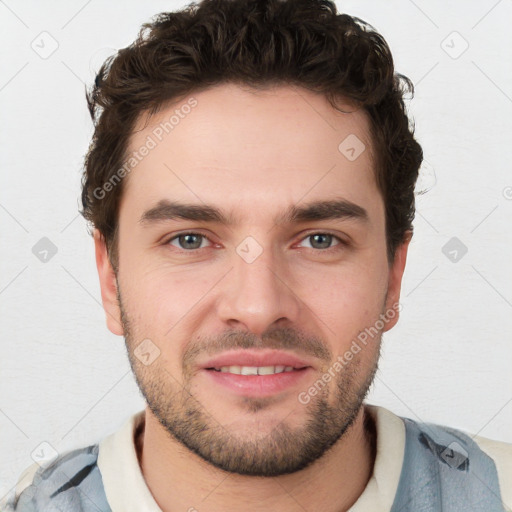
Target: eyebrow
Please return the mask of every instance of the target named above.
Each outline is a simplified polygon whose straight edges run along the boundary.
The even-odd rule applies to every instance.
[[[369,219],[368,212],[362,207],[345,199],[341,198],[332,200],[314,201],[301,206],[293,205],[274,219],[277,224],[289,224],[322,220],[353,219],[367,223]],[[230,213],[225,213],[216,207],[205,204],[192,204],[162,199],[153,207],[144,212],[138,222],[143,225],[150,225],[156,223],[180,219],[185,220],[217,223],[230,226],[236,224],[236,218]]]

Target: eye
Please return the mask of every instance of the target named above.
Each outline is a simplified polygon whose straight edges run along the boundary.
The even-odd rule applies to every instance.
[[[205,235],[198,233],[192,232],[188,232],[179,234],[169,239],[166,243],[183,250],[192,250],[199,249],[204,247],[202,243],[209,240]],[[175,241],[180,245],[176,245],[172,242],[174,242]]]
[[[338,246],[343,246],[348,245],[342,239],[330,233],[321,232],[311,233],[301,240],[306,241],[311,241],[309,247],[315,249],[325,250],[334,249]],[[334,246],[330,244],[336,239],[337,243]],[[340,249],[342,247],[337,247]]]
[[[309,241],[307,248],[314,249],[323,252],[340,249],[349,244],[336,235],[326,232],[315,232],[307,235],[301,242]],[[164,245],[171,245],[176,248],[186,252],[190,252],[207,247],[207,242],[211,242],[207,236],[203,234],[195,232],[185,232],[174,236],[167,241]]]

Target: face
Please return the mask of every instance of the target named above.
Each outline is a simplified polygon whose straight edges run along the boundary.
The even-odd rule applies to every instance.
[[[368,122],[363,112],[341,113],[333,109],[324,97],[304,90],[285,86],[258,92],[228,84],[194,94],[148,118],[141,118],[131,139],[130,152],[151,146],[126,178],[119,214],[119,270],[116,277],[108,261],[104,243],[96,232],[95,241],[102,296],[110,331],[125,337],[131,366],[151,413],[172,437],[216,467],[239,474],[271,476],[298,471],[323,455],[349,428],[362,405],[377,368],[382,333],[394,325],[407,244],[398,248],[394,262],[387,261],[384,205],[374,177]],[[373,333],[363,344],[361,333]]]

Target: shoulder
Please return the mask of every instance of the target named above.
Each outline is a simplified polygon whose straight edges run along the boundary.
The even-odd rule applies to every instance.
[[[501,498],[507,511],[512,510],[512,444],[475,435],[464,430],[438,424],[413,422],[409,417],[405,419],[406,424],[410,422],[414,423],[424,434],[420,441],[429,447],[433,452],[437,452],[437,456],[447,464],[457,469],[468,468],[471,457],[473,457],[473,462],[478,461],[479,456],[475,459],[478,450],[493,461],[496,470]]]
[[[507,510],[512,510],[512,443],[503,442],[494,440],[479,436],[470,436],[485,453],[494,460],[497,469],[502,497],[505,504],[508,508]]]
[[[86,447],[75,449],[59,456],[51,464],[44,466],[35,463],[25,469],[20,476],[17,483],[13,494],[3,506],[2,510],[9,511],[29,512],[43,510],[50,504],[63,510],[75,511],[82,511],[95,510],[108,511],[109,509],[104,498],[101,477],[97,464],[99,447],[97,443]],[[87,488],[87,493],[94,503],[94,509],[82,501],[83,488]]]
[[[422,447],[428,450],[411,450],[413,455],[420,453],[432,453],[434,458],[440,464],[439,469],[450,467],[462,469],[468,469],[465,464],[464,448],[473,456],[475,464],[486,459],[494,465],[502,501],[505,506],[505,510],[512,512],[512,443],[494,440],[479,436],[463,430],[435,423],[417,421],[397,415],[388,409],[381,406],[366,404],[367,409],[375,420],[377,427],[377,440],[378,450],[389,458],[389,452],[400,459],[400,475],[406,462],[404,447],[405,438],[409,439],[409,447]],[[389,462],[387,462],[384,477],[389,480]],[[413,466],[418,466],[418,459],[413,457],[412,462]],[[396,476],[393,481],[397,480]]]

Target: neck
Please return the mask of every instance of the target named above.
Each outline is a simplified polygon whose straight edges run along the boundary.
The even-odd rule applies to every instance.
[[[321,510],[325,512],[343,512],[348,510],[363,492],[371,476],[375,459],[376,441],[375,426],[363,406],[351,426],[337,443],[319,459],[306,468],[295,473],[272,478],[244,476],[225,472],[209,464],[176,441],[163,428],[147,407],[145,413],[145,426],[136,440],[137,454],[146,483],[154,498],[163,512],[206,510],[213,512],[233,512],[241,509],[253,512],[267,512],[270,508],[286,512],[302,510]]]

